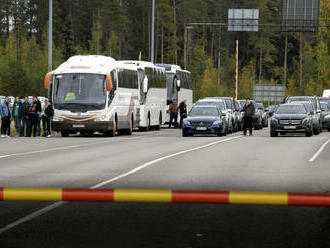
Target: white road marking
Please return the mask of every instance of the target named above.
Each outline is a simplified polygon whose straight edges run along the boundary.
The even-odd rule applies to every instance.
[[[321,153],[330,141],[330,139],[326,141],[319,149],[311,158],[309,161],[309,162],[313,162]]]
[[[243,137],[241,136],[237,136],[229,138],[209,143],[208,144],[185,150],[168,155],[153,160],[145,163],[129,171],[118,176],[99,183],[90,187],[90,189],[95,189],[100,188],[105,185],[123,178],[136,173],[139,171],[144,169],[154,164],[167,159],[187,153],[202,149],[222,143]],[[1,234],[19,225],[29,221],[38,217],[66,203],[67,202],[57,202],[52,204],[38,210],[7,225],[0,229],[0,234]]]
[[[42,153],[51,151],[66,150],[74,148],[76,148],[88,146],[100,144],[112,142],[113,143],[114,141],[129,140],[133,140],[142,138],[140,137],[135,137],[133,138],[124,138],[112,140],[111,138],[108,140],[91,143],[87,143],[78,145],[74,145],[68,146],[51,148],[42,150],[32,151],[16,153],[4,155],[0,155],[0,159],[5,158],[17,156],[21,156],[33,154]]]

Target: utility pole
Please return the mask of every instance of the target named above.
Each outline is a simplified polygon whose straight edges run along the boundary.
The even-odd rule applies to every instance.
[[[221,26],[219,26],[219,33],[218,48],[218,85],[220,85],[221,81],[221,70],[220,72],[221,66],[221,49],[220,51],[221,47]]]
[[[154,63],[154,51],[155,53],[154,49],[155,43],[154,37],[155,39],[155,29],[154,31],[155,27],[155,0],[152,0],[152,19],[151,36],[151,62]]]
[[[236,46],[235,61],[236,59],[235,64],[235,82],[234,86],[235,90],[234,95],[234,99],[237,99],[238,95],[238,40],[236,40]]]
[[[176,2],[177,1],[173,0],[174,18],[174,27],[175,25],[174,36],[176,40],[177,37],[177,32],[176,17]],[[178,59],[177,46],[176,48],[177,44],[175,41],[175,62],[176,66],[178,63]]]
[[[299,52],[300,50],[299,55],[300,59],[299,68],[299,92],[302,93],[303,91],[303,74],[302,70],[303,64],[303,42],[302,33],[300,33],[299,36]]]
[[[288,35],[286,31],[285,36],[285,47],[284,62],[284,69],[283,82],[284,80],[283,84],[286,85],[287,81],[287,56],[288,40]]]
[[[52,71],[52,23],[53,5],[53,1],[51,0],[49,0],[49,24],[48,37],[49,41],[48,48],[48,70],[49,72]]]

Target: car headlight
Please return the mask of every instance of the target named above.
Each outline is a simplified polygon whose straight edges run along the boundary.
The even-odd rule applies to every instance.
[[[221,120],[217,120],[213,122],[213,125],[222,125],[222,121]]]
[[[310,121],[310,118],[306,117],[308,118],[303,119],[302,123],[305,124]]]
[[[271,124],[278,124],[278,119],[275,118],[271,118]]]
[[[329,114],[325,116],[324,115],[324,119],[330,119],[330,114]]]
[[[184,125],[190,125],[192,124],[188,121],[184,119],[183,122]]]

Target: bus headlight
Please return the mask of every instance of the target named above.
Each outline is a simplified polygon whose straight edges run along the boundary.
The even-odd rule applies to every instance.
[[[57,122],[56,121],[58,122],[61,121],[65,121],[63,119],[57,116],[54,116],[53,119],[53,121]]]
[[[102,116],[98,116],[95,120],[96,121],[107,121],[108,117],[107,119],[107,115],[100,115]]]

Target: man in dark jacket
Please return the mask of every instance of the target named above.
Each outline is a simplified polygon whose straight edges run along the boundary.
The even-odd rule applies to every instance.
[[[255,107],[252,102],[251,102],[249,98],[247,98],[246,103],[242,110],[242,111],[246,112],[244,113],[243,126],[243,133],[246,137],[247,129],[249,129],[249,133],[251,137],[252,135],[252,120],[253,116],[255,113]]]
[[[21,137],[21,125],[23,113],[23,107],[22,103],[19,98],[17,95],[15,98],[15,103],[14,101],[12,113],[15,125],[16,133],[17,137],[19,134]]]
[[[28,137],[31,137],[31,133],[33,132],[33,136],[36,137],[37,131],[37,124],[41,110],[41,104],[37,97],[35,96],[34,95],[33,100],[29,109],[28,117],[29,121]]]
[[[20,135],[23,136],[28,135],[29,124],[28,117],[28,116],[30,105],[28,96],[27,98],[26,96],[22,105],[23,109],[22,114],[22,124],[21,131]]]
[[[180,123],[179,127],[182,128],[183,119],[187,117],[187,109],[186,100],[185,100],[181,102],[179,106],[180,116]]]
[[[54,109],[53,111],[52,101],[47,101],[46,99],[45,104],[45,105],[42,116],[43,128],[44,132],[43,136],[46,137],[51,137],[51,121],[54,115]]]

